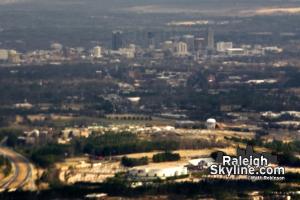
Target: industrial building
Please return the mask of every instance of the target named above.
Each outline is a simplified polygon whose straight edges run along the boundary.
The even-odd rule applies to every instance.
[[[129,176],[133,178],[140,179],[154,179],[158,178],[162,179],[166,179],[168,178],[181,176],[188,175],[188,171],[187,167],[183,165],[179,166],[170,166],[164,165],[166,166],[162,166],[142,167],[136,167],[129,171]]]

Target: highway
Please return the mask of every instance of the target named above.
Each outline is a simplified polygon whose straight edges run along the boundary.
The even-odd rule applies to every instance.
[[[31,163],[23,156],[10,149],[2,147],[0,147],[0,154],[3,155],[8,158],[12,165],[12,172],[5,178],[1,180],[0,181],[0,191],[9,190],[7,191],[22,190],[27,186],[30,190],[33,186],[34,188],[33,177],[33,173],[32,171],[33,167]]]

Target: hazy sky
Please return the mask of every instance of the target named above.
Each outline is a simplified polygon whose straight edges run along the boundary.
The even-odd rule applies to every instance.
[[[147,13],[196,13],[212,15],[236,15],[247,12],[253,12],[257,9],[263,8],[271,8],[300,7],[300,0],[0,0],[0,5],[4,6],[6,9],[13,8],[11,9],[17,8],[34,11],[36,10],[40,11],[45,10],[49,11],[54,10],[72,12],[79,10],[82,12],[98,13],[115,12]]]

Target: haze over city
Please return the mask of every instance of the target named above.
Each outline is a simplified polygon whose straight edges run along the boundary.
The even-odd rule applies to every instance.
[[[90,199],[119,200],[216,199],[283,200],[300,199],[300,57],[300,1],[296,0],[84,0],[0,0],[0,199]]]

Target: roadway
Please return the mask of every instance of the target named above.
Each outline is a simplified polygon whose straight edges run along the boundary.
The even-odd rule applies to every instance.
[[[0,181],[0,191],[9,190],[7,191],[21,190],[25,189],[25,185],[27,189],[31,189],[34,187],[33,174],[33,167],[31,163],[23,156],[10,149],[2,147],[0,147],[0,154],[3,155],[8,158],[12,165],[12,169],[10,174],[6,177],[1,180]]]

